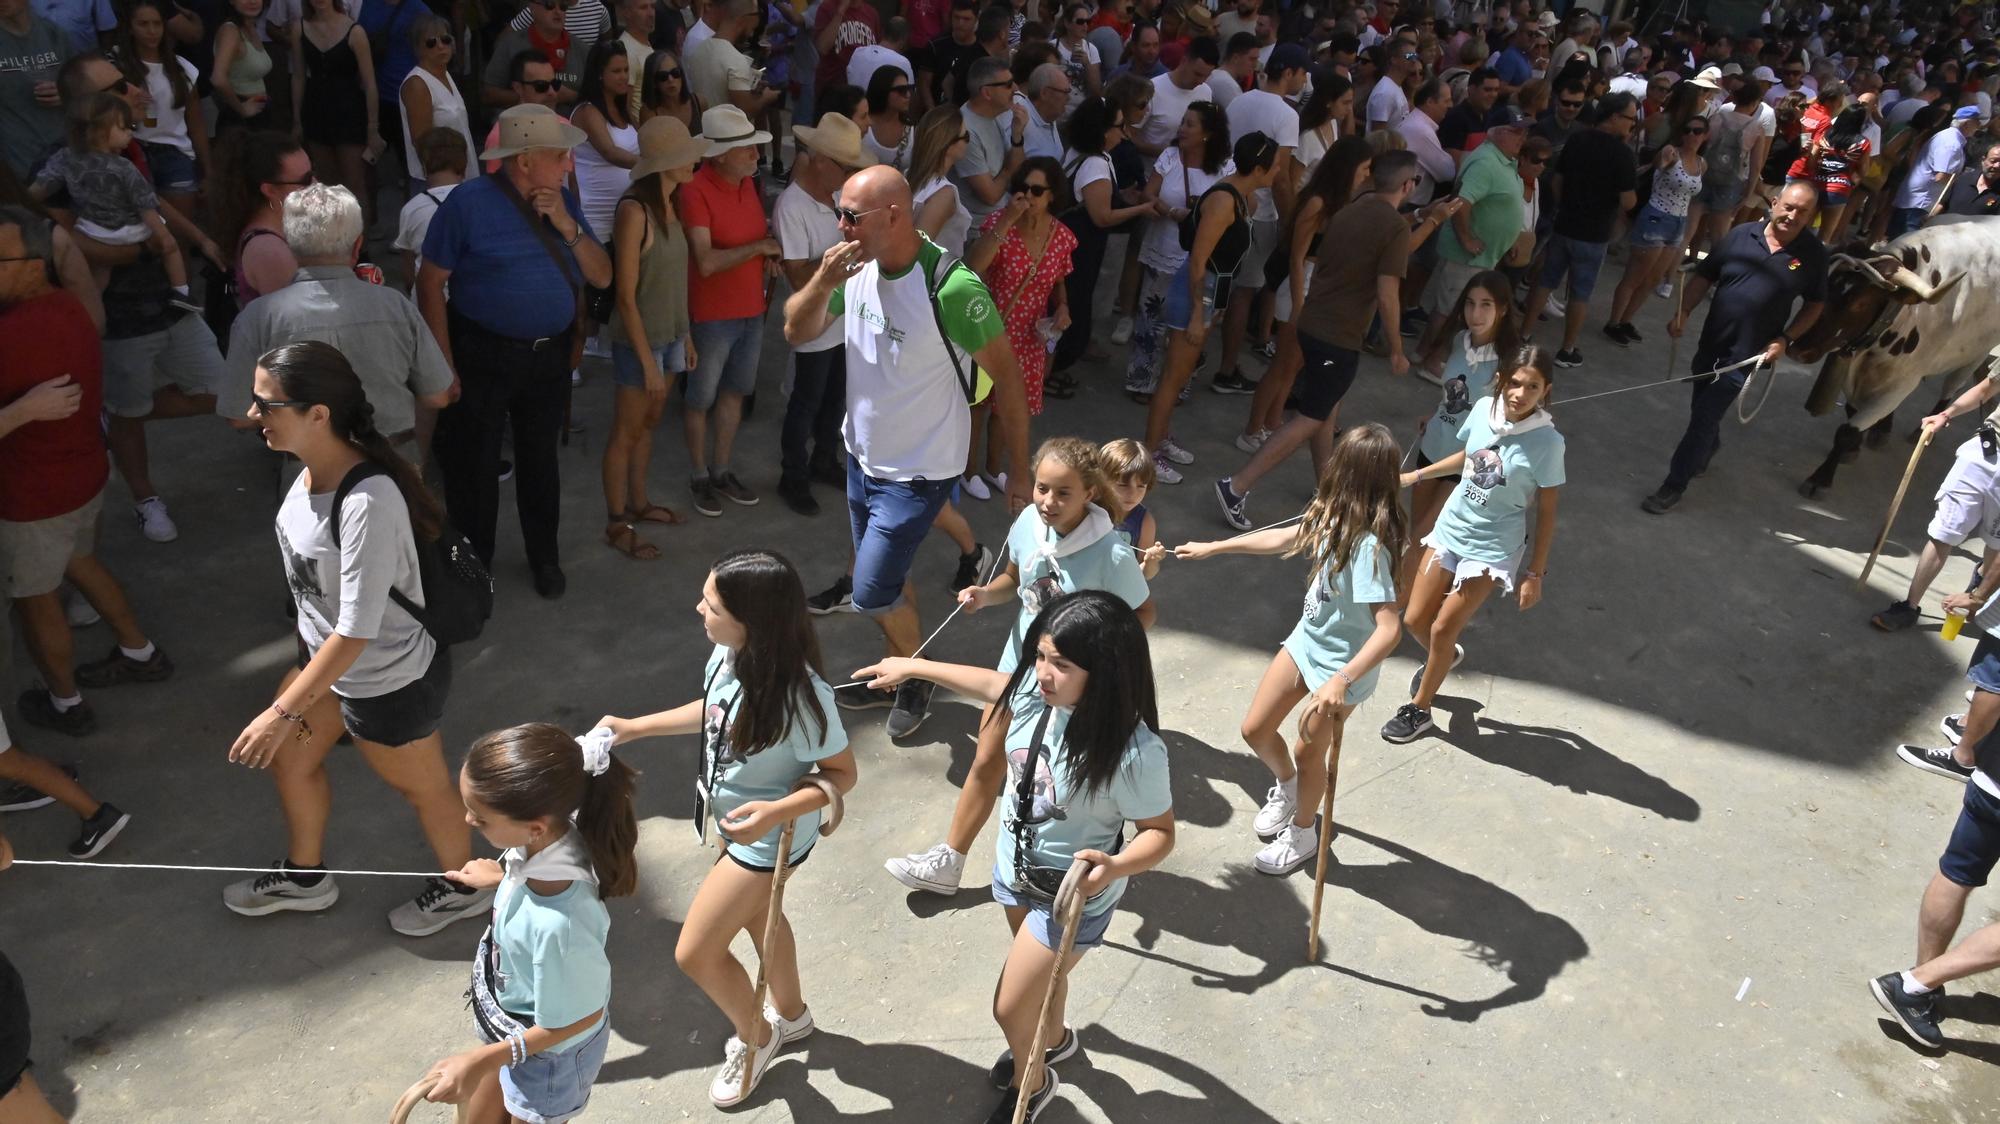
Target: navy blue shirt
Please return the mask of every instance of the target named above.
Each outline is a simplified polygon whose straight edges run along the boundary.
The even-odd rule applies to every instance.
[[[450,271],[450,308],[493,333],[510,338],[529,339],[559,335],[568,328],[575,315],[575,294],[570,278],[581,278],[581,269],[552,229],[558,251],[571,258],[567,277],[499,183],[504,171],[492,176],[481,176],[455,188],[436,210],[421,250],[424,261]],[[564,189],[564,204],[585,238],[590,236],[576,196]]]
[[[1700,373],[1748,359],[1777,339],[1791,320],[1795,301],[1820,302],[1826,298],[1827,253],[1813,232],[1803,231],[1775,253],[1769,249],[1765,236],[1768,219],[1734,226],[1721,245],[1697,266],[1695,272],[1715,286],[1691,370]],[[1740,383],[1744,373],[1736,371],[1732,376]]]
[[[401,85],[416,65],[416,49],[410,38],[411,25],[419,18],[433,13],[421,0],[401,0],[395,4],[387,0],[363,0],[357,20],[370,44],[379,99],[385,108],[399,104]]]

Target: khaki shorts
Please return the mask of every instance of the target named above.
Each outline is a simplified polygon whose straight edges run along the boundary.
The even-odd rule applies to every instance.
[[[0,563],[4,563],[7,580],[7,596],[17,600],[50,594],[59,587],[71,559],[87,557],[94,553],[96,530],[104,493],[102,488],[94,497],[77,509],[63,515],[32,522],[0,522]]]
[[[1474,277],[1489,268],[1459,263],[1441,256],[1429,279],[1421,300],[1423,310],[1434,315],[1449,317],[1454,313],[1464,289]]]

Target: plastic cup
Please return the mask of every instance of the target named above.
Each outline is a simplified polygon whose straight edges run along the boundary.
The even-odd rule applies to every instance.
[[[1941,634],[1944,640],[1951,641],[1957,638],[1967,618],[1967,614],[1961,611],[1951,613],[1946,616],[1941,629]]]

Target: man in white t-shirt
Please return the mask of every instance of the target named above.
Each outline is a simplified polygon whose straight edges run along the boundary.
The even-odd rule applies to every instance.
[[[1366,109],[1366,129],[1371,132],[1380,129],[1395,128],[1410,111],[1410,106],[1401,86],[1421,63],[1413,40],[1400,37],[1390,43],[1385,71],[1370,93]]]
[[[684,56],[683,65],[687,88],[705,108],[734,105],[753,121],[759,120],[762,113],[781,98],[782,92],[763,86],[763,73],[735,44],[752,29],[760,11],[759,0],[727,0],[721,7],[725,17],[717,32]],[[712,16],[717,6],[711,5]]]
[[[618,41],[624,48],[629,73],[628,118],[635,122],[641,118],[644,66],[653,50],[650,42],[656,26],[657,8],[655,0],[617,0],[616,11],[622,30]]]
[[[1270,295],[1262,291],[1265,262],[1276,249],[1281,222],[1291,217],[1296,183],[1290,175],[1279,175],[1271,188],[1259,189],[1252,204],[1250,244],[1238,266],[1233,290],[1238,296],[1229,302],[1218,371],[1211,388],[1220,393],[1252,393],[1256,385],[1242,376],[1236,365],[1252,311],[1264,307]],[[1256,89],[1240,95],[1227,109],[1232,144],[1254,131],[1273,137],[1279,146],[1275,166],[1289,169],[1299,138],[1299,114],[1289,101],[1305,84],[1309,59],[1304,46],[1285,42],[1274,50]]]
[[[854,562],[850,596],[855,611],[875,618],[892,656],[912,655],[922,639],[908,575],[915,554],[964,470],[970,442],[969,399],[975,396],[978,368],[990,376],[993,412],[1008,451],[1010,514],[1024,510],[1034,487],[1028,461],[1029,420],[1025,387],[993,298],[974,272],[923,236],[915,225],[910,187],[893,167],[879,166],[856,173],[842,187],[837,215],[845,241],[827,251],[815,273],[785,304],[784,338],[795,348],[817,339],[832,323],[841,326],[845,346],[847,483]],[[892,692],[860,684],[839,687],[834,694],[842,709],[892,708],[886,728],[891,738],[912,734],[927,716],[932,685],[914,679]]]
[[[1208,81],[1220,58],[1214,40],[1204,37],[1190,42],[1178,65],[1170,71],[1153,79],[1154,94],[1148,116],[1130,136],[1135,147],[1150,157],[1155,157],[1173,143],[1189,106],[1195,102],[1214,100]]]
[[[1226,42],[1238,33],[1256,33],[1256,18],[1261,5],[1260,0],[1235,0],[1233,8],[1217,17],[1215,35],[1218,41]]]
[[[714,36],[722,25],[730,21],[727,0],[705,0],[701,5],[701,15],[689,29],[684,37],[681,48],[681,56],[684,62],[700,43]]]
[[[1253,33],[1246,33],[1218,42],[1221,62],[1209,76],[1208,85],[1213,99],[1219,108],[1226,109],[1245,89],[1246,85],[1253,84],[1258,62],[1259,47]]]

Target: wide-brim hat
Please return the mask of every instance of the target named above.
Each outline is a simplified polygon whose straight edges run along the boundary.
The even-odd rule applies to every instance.
[[[520,104],[508,108],[499,115],[494,146],[480,153],[479,160],[499,159],[536,149],[572,150],[587,139],[585,132],[565,121],[550,107],[537,104]]]
[[[769,132],[755,129],[743,110],[732,104],[705,109],[702,118],[702,131],[705,144],[704,157],[714,157],[734,148],[769,143],[772,138]]]
[[[1184,24],[1202,35],[1213,35],[1215,28],[1213,15],[1199,2],[1185,4],[1182,14]]]
[[[1554,12],[1544,10],[1537,21],[1536,26],[1543,30],[1552,30],[1560,25],[1560,19]]]
[[[1723,72],[1719,67],[1710,66],[1702,69],[1691,81],[1694,86],[1707,89],[1719,89]]]
[[[638,131],[639,160],[631,170],[630,178],[634,180],[671,169],[692,166],[705,155],[706,145],[703,140],[690,135],[685,124],[676,118],[662,114],[647,121]]]
[[[876,164],[878,160],[863,150],[861,129],[852,119],[842,114],[830,113],[822,118],[818,126],[794,126],[792,131],[799,145],[850,169],[864,168]]]

